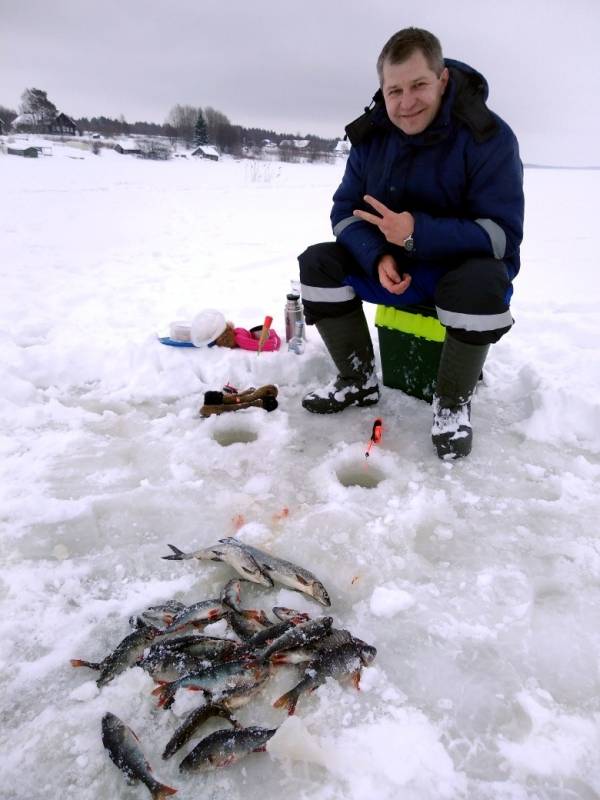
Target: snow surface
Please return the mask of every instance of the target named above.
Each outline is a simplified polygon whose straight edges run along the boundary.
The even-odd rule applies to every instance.
[[[429,438],[431,409],[427,404],[385,387],[376,413],[384,418],[383,442],[364,457],[376,409],[351,409],[336,417],[311,416],[299,406],[302,394],[333,377],[333,366],[313,328],[304,354],[167,348],[156,341],[174,319],[189,319],[205,307],[219,308],[237,326],[252,327],[270,313],[281,335],[285,296],[297,272],[295,256],[308,244],[329,238],[329,203],[344,166],[194,161],[148,162],[54,145],[52,158],[29,160],[0,155],[0,304],[1,600],[0,787],[6,800],[147,798],[144,786],[128,787],[101,747],[100,719],[109,709],[135,729],[159,779],[178,788],[177,798],[310,798],[316,800],[595,798],[600,792],[600,547],[598,536],[600,458],[599,335],[600,171],[526,171],[526,237],[513,306],[517,326],[491,352],[484,385],[473,402],[474,448],[470,459],[453,464],[436,459]],[[224,564],[161,561],[169,542],[187,551],[233,534],[311,569],[327,585],[335,620],[378,648],[377,659],[363,674],[361,693],[332,681],[299,702],[296,719],[272,708],[270,703],[295,682],[294,668],[284,668],[239,717],[242,722],[282,726],[264,753],[216,774],[179,776],[176,758],[163,763],[159,755],[181,716],[198,698],[186,692],[169,711],[157,709],[150,678],[136,667],[98,691],[90,671],[70,667],[69,658],[101,659],[128,631],[127,617],[157,601],[212,598],[232,573]],[[230,382],[240,388],[276,382],[281,406],[271,414],[255,409],[203,420],[197,415],[204,393]],[[320,613],[317,604],[288,590],[267,592],[249,589],[250,604],[267,609],[278,603]]]

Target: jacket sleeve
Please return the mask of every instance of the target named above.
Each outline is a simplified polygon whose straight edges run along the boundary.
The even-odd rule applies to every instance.
[[[351,149],[343,179],[333,197],[333,206],[331,214],[331,221],[334,235],[339,243],[346,248],[369,277],[375,276],[377,264],[381,256],[390,251],[390,246],[377,227],[354,216],[352,212],[356,209],[373,210],[368,208],[363,199],[366,183],[364,175],[366,152],[364,145]]]
[[[435,217],[423,212],[414,212],[415,225],[414,234],[415,247],[414,254],[418,259],[440,259],[481,255],[501,259],[512,256],[518,249],[523,235],[524,200],[523,189],[523,171],[516,139],[508,127],[504,127],[497,135],[483,145],[472,142],[466,158],[467,183],[463,215],[459,218],[449,217]]]

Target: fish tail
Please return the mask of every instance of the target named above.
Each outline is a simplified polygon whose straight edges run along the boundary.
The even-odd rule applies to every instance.
[[[152,690],[151,694],[159,698],[158,707],[169,708],[172,704],[174,700],[174,691],[171,683],[166,683],[158,686]]]
[[[161,558],[168,560],[184,560],[193,558],[193,556],[182,551],[178,548],[171,544],[166,545],[173,551],[173,554],[168,555]]]
[[[163,784],[158,784],[152,791],[152,796],[153,800],[163,800],[168,796],[174,795],[178,791],[173,788]]]
[[[268,624],[269,621],[265,614],[263,610],[246,609],[242,609],[238,612],[245,618],[254,620],[261,624]]]
[[[85,660],[77,659],[71,659],[70,663],[72,667],[87,667],[91,669],[98,670],[102,668],[99,662],[90,662]]]
[[[270,656],[269,660],[271,664],[276,666],[281,665],[293,664],[294,662],[290,656],[285,652],[276,652]]]
[[[288,715],[293,715],[295,711],[295,708],[299,698],[299,693],[294,688],[283,695],[273,703],[273,707],[282,709],[286,708],[288,712]]]

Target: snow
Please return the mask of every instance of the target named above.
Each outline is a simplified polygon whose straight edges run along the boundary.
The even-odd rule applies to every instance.
[[[376,414],[384,419],[383,440],[365,460],[375,409],[350,409],[338,416],[311,416],[299,405],[303,393],[331,381],[334,369],[315,330],[309,328],[305,354],[167,348],[156,341],[175,319],[191,319],[204,308],[216,308],[237,325],[250,328],[270,314],[279,333],[297,254],[310,243],[329,239],[328,206],[344,166],[191,160],[156,162],[125,159],[108,150],[74,161],[69,146],[53,143],[53,157],[30,161],[0,154],[0,267],[2,274],[0,349],[1,673],[0,785],[7,800],[53,797],[101,800],[148,797],[145,787],[129,788],[101,746],[100,717],[109,710],[136,731],[158,779],[179,789],[177,797],[259,798],[285,796],[315,800],[411,798],[595,798],[600,792],[600,548],[597,535],[600,433],[598,279],[600,171],[526,170],[526,236],[513,305],[516,328],[491,350],[484,383],[473,402],[474,452],[456,464],[438,461],[429,442],[430,406],[385,387]],[[294,668],[281,668],[260,696],[238,712],[241,722],[282,726],[264,753],[216,774],[183,776],[159,754],[194,697],[181,696],[170,711],[157,710],[150,677],[135,667],[98,691],[90,671],[70,667],[70,658],[101,659],[127,632],[129,615],[172,597],[187,602],[215,596],[232,572],[222,564],[162,561],[169,542],[184,550],[198,549],[232,534],[314,571],[332,595],[333,619],[379,649],[373,665],[363,671],[360,692],[331,680],[298,703],[297,719],[289,719],[270,704],[296,681]],[[252,409],[202,420],[197,414],[205,392],[229,382],[241,388],[276,382],[280,407],[272,413]],[[290,590],[249,588],[246,595],[259,608],[285,605],[318,614],[324,609]]]

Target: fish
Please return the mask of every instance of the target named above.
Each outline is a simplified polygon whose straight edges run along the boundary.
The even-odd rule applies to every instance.
[[[185,608],[185,604],[179,601],[171,600],[165,603],[150,607],[143,611],[129,618],[129,623],[133,628],[142,627],[145,625],[158,628],[164,627],[164,619],[165,615],[173,616]]]
[[[180,688],[186,688],[196,691],[201,691],[210,695],[218,695],[232,688],[251,686],[265,674],[269,674],[268,668],[254,662],[249,662],[245,659],[240,659],[209,666],[197,672],[186,675],[174,681],[160,686],[153,690],[152,694],[159,697],[159,707],[169,708],[173,704],[176,693]]]
[[[199,671],[209,666],[229,660],[241,649],[240,645],[232,640],[213,637],[188,636],[181,637],[158,642],[147,650],[137,665],[147,672],[158,682],[171,682],[185,675]]]
[[[197,634],[188,634],[170,638],[166,637],[151,646],[148,651],[148,656],[154,653],[183,652],[210,661],[219,661],[226,660],[242,647],[238,642],[227,638],[206,636]]]
[[[283,621],[292,621],[296,624],[310,619],[310,615],[308,613],[299,611],[285,607],[274,607],[272,610],[273,614],[279,619]]]
[[[249,582],[242,579],[233,578],[222,589],[220,598],[222,603],[227,606],[241,614],[242,609],[240,605],[241,601],[241,582]]]
[[[135,630],[126,636],[113,651],[100,662],[90,662],[79,659],[73,659],[69,662],[74,667],[86,666],[90,668],[100,670],[100,674],[96,682],[100,689],[119,674],[135,664],[142,656],[146,648],[159,633],[157,629],[145,626]]]
[[[144,655],[137,665],[145,671],[157,682],[163,683],[174,681],[183,676],[200,670],[209,666],[211,662],[189,654],[184,651],[157,650]]]
[[[268,741],[275,733],[277,729],[271,729],[255,726],[245,727],[246,728],[218,730],[203,739],[183,760],[178,767],[181,772],[198,771],[207,771],[229,766],[245,757],[252,752],[264,752]]]
[[[159,782],[152,774],[151,768],[146,759],[141,749],[138,738],[134,732],[114,714],[107,712],[102,719],[102,742],[112,761],[125,775],[130,782],[140,781],[148,788],[153,800],[163,800],[167,797],[175,794],[177,790]]]
[[[267,646],[256,654],[258,660],[265,663],[271,655],[279,651],[301,647],[322,638],[329,633],[333,621],[333,617],[322,617],[299,624],[290,628],[284,632]]]
[[[293,627],[294,623],[290,621],[281,621],[271,625],[256,633],[244,642],[241,648],[242,652],[251,653],[257,648],[271,642]]]
[[[229,624],[238,637],[244,641],[263,631],[270,626],[270,622],[264,611],[244,610],[240,613],[232,610],[228,617]]]
[[[376,654],[376,648],[363,643],[351,642],[334,649],[325,651],[307,665],[303,677],[296,686],[276,700],[272,705],[276,708],[287,709],[289,715],[293,714],[300,696],[305,692],[314,690],[324,683],[329,676],[338,679],[351,677],[355,687],[359,688],[361,669],[372,662]]]
[[[264,551],[246,544],[233,537],[227,537],[219,541],[219,545],[231,548],[237,547],[241,550],[256,563],[261,572],[274,583],[278,583],[308,595],[323,605],[330,606],[331,600],[323,584],[311,572],[288,561],[274,556]]]
[[[185,553],[173,545],[167,545],[174,553],[161,557],[166,560],[187,560],[191,559],[208,560],[227,563],[239,574],[246,579],[272,589],[273,581],[261,569],[252,556],[237,545],[231,545],[224,540],[211,547],[202,549],[189,553]]]
[[[178,631],[186,626],[201,627],[217,621],[224,617],[229,613],[229,609],[216,599],[210,599],[197,602],[189,606],[186,606],[174,615],[165,615],[165,621],[167,625],[163,632],[167,634]]]
[[[292,665],[314,660],[318,654],[327,650],[331,650],[348,643],[357,642],[364,644],[361,640],[357,640],[350,632],[344,629],[337,629],[331,628],[328,634],[308,644],[300,649],[293,649],[280,652],[276,652],[270,657],[271,664],[278,665]]]
[[[215,692],[210,695],[211,702],[217,702],[230,710],[234,710],[247,704],[253,697],[259,693],[270,676],[270,670],[266,669],[262,671],[256,671],[250,680],[247,677],[244,683]]]
[[[230,711],[224,706],[216,704],[209,704],[200,707],[191,711],[185,718],[182,724],[175,732],[165,747],[162,756],[165,760],[171,757],[195,735],[200,725],[209,719],[216,717],[220,717],[229,721],[236,728],[239,724],[232,716]]]

